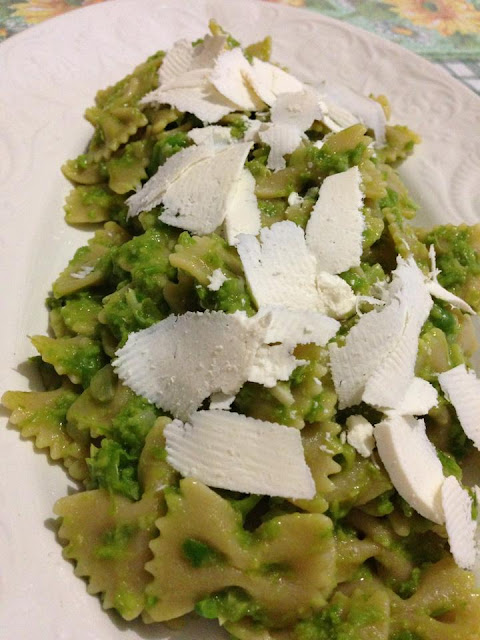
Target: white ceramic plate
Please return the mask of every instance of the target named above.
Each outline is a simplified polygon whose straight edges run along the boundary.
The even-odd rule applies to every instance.
[[[63,220],[62,201],[69,188],[59,169],[64,160],[81,153],[91,133],[89,125],[81,119],[84,109],[92,103],[96,90],[117,80],[156,49],[169,47],[178,37],[197,38],[205,32],[209,17],[214,17],[245,44],[271,33],[274,39],[274,59],[289,66],[294,73],[307,80],[338,79],[361,91],[388,94],[393,105],[395,120],[406,123],[421,133],[425,143],[401,170],[415,198],[422,205],[421,216],[425,222],[475,222],[480,219],[480,141],[480,99],[441,70],[410,53],[375,36],[311,12],[247,0],[116,0],[76,11],[47,22],[10,39],[0,46],[0,298],[2,306],[2,328],[0,339],[2,362],[1,390],[29,387],[18,364],[34,353],[25,335],[45,332],[48,318],[43,305],[49,286],[78,245],[85,243],[86,234],[67,227]],[[51,526],[52,504],[71,487],[60,467],[49,465],[45,455],[34,454],[32,445],[21,441],[16,431],[0,426],[1,475],[0,486],[0,636],[22,640],[103,640],[176,637],[183,640],[222,637],[213,627],[198,620],[180,632],[171,632],[161,625],[123,624],[116,616],[102,612],[98,599],[87,595],[84,582],[73,575],[72,566],[63,560]]]

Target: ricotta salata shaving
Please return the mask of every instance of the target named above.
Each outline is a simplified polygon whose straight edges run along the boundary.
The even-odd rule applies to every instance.
[[[458,566],[464,569],[470,569],[474,567],[477,553],[476,540],[477,521],[473,516],[473,501],[469,494],[460,484],[454,476],[448,476],[442,486],[442,502],[445,518],[445,525],[447,530],[451,552]]]
[[[221,149],[191,166],[182,173],[177,180],[170,185],[162,196],[164,210],[158,218],[163,222],[202,235],[214,232],[223,222],[227,213],[227,206],[234,190],[238,188],[237,184],[239,180],[245,180],[243,167],[251,147],[251,143],[238,143]],[[208,182],[204,180],[208,175]]]
[[[327,100],[337,107],[337,114],[339,107],[351,113],[351,118],[348,119],[348,124],[353,124],[355,120],[364,124],[370,129],[372,129],[375,135],[375,145],[379,147],[383,146],[386,142],[386,118],[384,110],[379,102],[371,98],[362,95],[354,91],[347,86],[336,82],[328,81],[320,89]],[[335,118],[335,111],[331,109],[331,117]]]
[[[167,461],[184,476],[195,478],[210,486],[248,493],[299,499],[311,499],[315,494],[315,486],[310,470],[305,461],[300,432],[296,429],[224,411],[203,411],[193,414],[188,422],[173,421],[165,429]]]
[[[193,146],[181,150],[166,160],[164,164],[160,166],[156,173],[143,185],[141,189],[127,199],[128,211],[128,217],[137,216],[140,212],[149,211],[161,203],[164,195],[168,188],[186,171],[192,168],[195,164],[211,157],[215,153],[215,149],[213,145],[203,144],[205,145]]]
[[[375,426],[374,435],[378,452],[398,493],[419,513],[430,520],[440,524],[444,522],[444,515],[442,503],[442,487],[444,480],[442,466],[433,445],[428,438],[425,431],[425,424],[423,420],[416,420],[412,417],[390,416]]]
[[[480,411],[480,381],[473,370],[469,370],[462,364],[438,375],[438,381],[442,389],[454,407],[461,425],[466,434],[473,442],[476,448],[480,450],[480,423],[479,419]]]
[[[347,335],[344,346],[330,345],[330,355],[333,377],[341,409],[363,401],[382,409],[396,409],[400,407],[415,377],[414,369],[417,355],[419,334],[433,303],[425,287],[423,276],[413,260],[404,261],[400,259],[397,269],[393,273],[392,283],[388,291],[389,301],[384,307],[369,312],[363,315]]]
[[[365,418],[361,415],[351,415],[346,419],[347,433],[346,440],[362,457],[366,458],[370,457],[375,447],[374,428],[372,424]]]
[[[258,321],[248,319],[244,313],[227,314],[220,312],[210,312],[198,313],[188,312],[180,317],[172,315],[148,328],[130,335],[125,345],[117,351],[114,366],[120,378],[137,393],[176,417],[186,419],[213,393],[235,394],[248,378],[256,352],[263,343],[268,318]]]
[[[344,172],[327,177],[321,185],[317,201],[314,206],[306,228],[306,243],[316,258],[318,270],[333,274],[338,274],[359,265],[362,252],[363,232],[365,228],[365,222],[362,210],[364,197],[362,189],[362,178],[358,167],[353,167]]]
[[[303,230],[293,222],[286,221],[274,224],[271,228],[263,227],[260,232],[260,240],[251,235],[240,235],[237,242],[237,247],[251,292],[259,308],[266,305],[278,305],[293,309],[301,309],[322,310],[320,299],[316,286],[316,261],[307,248]]]
[[[306,244],[304,232],[298,225],[288,220],[260,229],[260,240],[248,234],[238,236],[237,247],[251,292],[259,309],[268,305],[281,306],[291,309],[316,311],[337,318],[344,316],[355,307],[356,298],[348,284],[339,277],[319,272],[315,257]]]

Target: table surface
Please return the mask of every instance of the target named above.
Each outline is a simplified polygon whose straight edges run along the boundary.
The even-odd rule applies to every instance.
[[[257,0],[286,4],[297,7],[303,7],[360,27],[399,44],[443,67],[453,76],[480,95],[480,0],[267,0]],[[0,41],[52,17],[86,6],[99,3],[105,0],[0,0]]]

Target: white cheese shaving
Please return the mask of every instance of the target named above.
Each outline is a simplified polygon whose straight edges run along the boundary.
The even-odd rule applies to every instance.
[[[480,588],[480,519],[477,515],[477,526],[475,536],[476,552],[476,556],[474,566],[472,567],[472,571],[474,576],[475,586],[477,589]],[[480,504],[480,487],[476,485],[472,487],[474,492],[477,506],[477,509]]]
[[[233,141],[230,128],[225,126],[215,125],[208,125],[210,126],[196,128],[192,129],[188,132],[188,136],[198,145],[205,144],[209,144],[218,147],[223,147],[234,142]]]
[[[209,77],[215,61],[224,49],[226,41],[226,36],[214,36],[206,35],[202,44],[192,46],[184,40],[178,41],[166,55],[160,68],[159,73],[160,86],[142,98],[139,104],[168,104],[182,111],[192,113],[204,122],[215,122],[232,111],[236,110],[237,106],[220,94],[210,82]]]
[[[362,180],[359,169],[355,166],[344,172],[327,177],[323,182],[306,228],[306,240],[308,246],[316,258],[319,270],[337,274],[359,265],[362,253],[363,233],[365,226],[365,222],[363,214],[363,193],[361,188]]]
[[[302,132],[296,127],[290,125],[274,124],[269,124],[259,130],[259,137],[261,141],[270,147],[267,163],[267,167],[275,171],[285,168],[286,164],[284,156],[293,152],[301,144],[303,137]]]
[[[299,226],[290,221],[282,221],[260,231],[260,241],[252,235],[238,235],[237,248],[242,261],[247,281],[258,308],[269,306],[283,306],[289,309],[299,309],[315,311],[336,318],[344,317],[355,308],[356,297],[348,284],[339,277],[324,273],[317,273],[316,259],[307,248],[303,231]]]
[[[311,87],[304,86],[301,91],[285,93],[278,96],[271,109],[271,122],[275,124],[295,127],[301,132],[308,130],[312,125],[315,120],[321,120],[323,114],[320,104],[318,93]]]
[[[438,402],[438,396],[435,387],[422,378],[414,377],[410,385],[407,389],[405,396],[401,402],[392,413],[403,415],[412,415],[417,416],[426,415]],[[385,412],[390,413],[388,409]]]
[[[370,456],[375,448],[374,429],[373,425],[365,418],[361,415],[350,415],[346,421],[347,430],[346,440],[361,456],[366,458]]]
[[[412,258],[406,261],[400,258],[387,294],[388,302],[382,309],[370,311],[362,316],[346,337],[345,346],[339,347],[334,344],[329,347],[332,372],[335,388],[339,398],[339,405],[341,409],[358,403],[362,400],[384,410],[397,409],[401,406],[408,390],[414,379],[414,372],[420,330],[428,315],[432,305],[432,301],[425,286],[423,275]],[[428,403],[431,399],[431,393],[421,401]],[[413,388],[412,393],[418,390],[418,386]]]
[[[349,111],[357,121],[363,123],[374,132],[376,146],[382,146],[386,144],[386,118],[385,113],[380,103],[375,100],[357,93],[347,86],[329,81],[324,85],[323,90],[327,98],[338,107]]]
[[[217,392],[212,394],[210,398],[209,409],[212,410],[224,410],[228,411],[234,401],[236,396],[233,394],[225,394],[221,392]]]
[[[294,310],[279,306],[266,306],[259,309],[258,317],[269,315],[270,323],[266,330],[265,343],[284,343],[293,347],[298,344],[305,344],[312,343],[324,346],[336,334],[340,327],[340,323],[334,319],[318,312],[306,310]]]
[[[444,517],[442,503],[442,486],[444,481],[443,470],[433,445],[427,437],[423,420],[416,420],[412,417],[390,416],[375,426],[374,433],[378,452],[394,486],[400,495],[419,513],[426,518],[440,524],[444,523]]]
[[[207,286],[208,289],[212,291],[218,291],[221,287],[228,279],[225,275],[220,268],[216,268],[209,277],[209,283]]]
[[[256,351],[263,344],[267,319],[249,319],[242,311],[231,314],[207,311],[203,313],[188,312],[181,316],[172,315],[144,330],[130,334],[126,343],[117,353],[113,365],[121,380],[134,391],[162,409],[184,420],[201,405],[202,401],[214,393],[220,391],[225,394],[235,394],[247,379]]]
[[[480,450],[480,381],[477,377],[474,371],[468,371],[463,364],[441,374],[437,378],[442,389],[454,407],[461,425],[465,433],[473,442],[476,448]]]
[[[317,273],[316,281],[317,287],[323,306],[324,313],[333,318],[340,319],[346,317],[355,309],[357,301],[357,297],[348,283],[340,277],[329,273],[321,271]]]
[[[161,203],[163,195],[170,186],[186,171],[197,163],[203,160],[211,157],[214,153],[214,148],[210,145],[206,144],[198,146],[192,146],[181,150],[166,160],[166,162],[158,168],[157,172],[146,182],[138,192],[128,198],[126,202],[129,208],[128,213],[128,217],[132,217],[137,215],[143,211],[149,211],[153,208]]]
[[[457,479],[453,476],[449,476],[444,482],[442,488],[442,502],[445,519],[445,524],[448,534],[450,549],[455,561],[460,568],[465,569],[471,569],[474,567],[476,558],[476,538],[477,523],[472,517],[472,500],[468,492],[462,488]]]
[[[261,141],[270,146],[270,150],[267,163],[268,168],[275,170],[283,169],[286,165],[284,156],[293,152],[301,143],[304,138],[304,132],[309,129],[315,120],[321,120],[322,112],[319,103],[318,95],[313,89],[304,87],[302,91],[281,94],[276,100],[271,109],[271,124],[265,124],[259,131],[259,137]]]
[[[434,244],[429,246],[429,253],[431,264],[431,270],[429,276],[426,280],[427,288],[431,296],[448,302],[452,307],[457,308],[470,314],[475,315],[475,312],[469,304],[461,298],[452,293],[443,287],[438,281],[438,276],[440,273],[436,266],[436,257]]]
[[[170,184],[162,198],[164,210],[158,218],[165,223],[202,235],[212,233],[222,224],[227,212],[227,204],[234,188],[241,177],[244,164],[251,147],[251,142],[235,144],[213,152],[211,156],[207,157],[191,166],[180,175],[176,181]]]
[[[160,86],[176,78],[191,69],[194,50],[191,43],[184,38],[175,42],[171,48],[166,52],[159,70],[158,74]]]
[[[399,312],[404,321],[402,329],[392,344],[387,357],[381,362],[365,385],[363,400],[369,404],[379,407],[397,409],[403,401],[408,389],[413,382],[415,366],[418,350],[418,342],[421,329],[428,317],[433,303],[425,285],[423,275],[412,257],[405,261],[399,258],[397,269],[394,272],[389,294],[399,303]]]
[[[243,141],[248,141],[259,142],[259,131],[266,128],[266,124],[259,120],[254,120],[246,118],[245,117],[244,121],[246,125],[246,129],[243,136]]]
[[[264,104],[253,91],[246,81],[251,68],[241,49],[239,47],[223,52],[218,58],[210,75],[210,81],[221,94],[236,104],[242,109],[252,111],[256,111],[264,108]]]
[[[403,330],[404,320],[399,312],[399,305],[398,300],[379,310],[375,309],[363,315],[347,334],[344,347],[333,344],[329,345],[330,360],[332,373],[335,389],[339,397],[339,409],[361,403],[366,384],[376,369],[389,352],[391,348]]]
[[[261,229],[259,242],[255,236],[244,234],[238,236],[237,249],[243,264],[246,278],[258,308],[267,305],[285,306],[292,309],[307,309],[323,311],[316,285],[316,264],[306,245],[303,229],[291,221],[284,221]]]
[[[89,275],[94,271],[94,267],[90,265],[86,265],[80,269],[76,272],[70,274],[70,277],[77,279],[83,279]]]
[[[296,359],[292,354],[293,347],[288,344],[276,344],[274,345],[263,345],[257,349],[254,356],[252,365],[248,373],[248,381],[263,385],[264,387],[271,388],[275,386],[278,381],[287,381],[296,367],[306,363],[306,361]]]
[[[327,99],[323,99],[324,113],[322,120],[331,130],[332,133],[336,133],[342,130],[358,123],[358,119],[350,112],[344,108]]]
[[[213,68],[216,61],[221,54],[225,49],[228,40],[227,36],[222,34],[214,35],[206,34],[203,39],[203,41],[197,45],[192,45],[193,54],[192,58],[191,67],[192,69],[201,68]]]
[[[300,92],[303,88],[303,83],[273,64],[254,58],[251,65],[239,48],[225,51],[225,37],[207,36],[203,44],[189,48],[185,41],[178,42],[167,55],[159,73],[160,86],[142,98],[140,104],[168,104],[182,111],[192,113],[205,123],[216,122],[232,111],[241,110],[259,111],[264,108],[265,103],[272,106],[279,95],[290,92]]]
[[[316,493],[314,481],[305,460],[300,433],[297,429],[255,419],[238,414],[220,411],[201,411],[192,415],[188,424],[183,424],[177,419],[165,427],[167,462],[185,477],[192,477],[209,486],[247,493],[276,496],[294,499],[312,499]]]
[[[255,193],[255,188],[256,184],[255,179],[248,169],[243,168],[231,190],[230,194],[226,202],[225,217],[225,233],[227,240],[230,245],[235,245],[240,234],[251,234],[255,236],[259,233],[261,225],[260,211]]]
[[[278,67],[277,66],[254,57],[249,69],[245,69],[245,75],[250,85],[261,100],[269,106],[273,105],[277,97],[282,94],[301,91],[304,86],[298,79]]]
[[[219,55],[224,50],[227,39],[225,35],[212,36],[208,34],[204,38],[203,42],[198,45],[194,46],[188,41],[184,39],[178,40],[167,52],[163,60],[159,70],[159,76],[160,86],[174,80],[185,73],[191,70],[201,68],[211,68]]]
[[[232,103],[221,95],[209,81],[209,69],[196,69],[188,72],[151,92],[142,98],[139,104],[166,104],[176,108],[180,111],[191,113],[203,122],[208,124],[216,122],[229,113],[238,110],[238,106]]]

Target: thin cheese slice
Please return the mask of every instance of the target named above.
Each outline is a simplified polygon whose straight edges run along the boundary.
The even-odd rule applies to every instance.
[[[400,415],[408,415],[419,416],[426,415],[431,409],[437,405],[438,401],[438,395],[434,386],[422,378],[414,377],[402,401],[393,412]]]
[[[270,147],[267,163],[267,167],[275,171],[285,168],[286,164],[284,156],[293,152],[301,144],[303,137],[302,131],[298,127],[284,124],[271,124],[259,130],[259,137],[261,141]]]
[[[305,460],[300,432],[296,429],[224,411],[201,411],[192,415],[187,424],[176,420],[165,427],[167,459],[170,465],[186,477],[191,477],[209,486],[245,493],[267,495],[296,499],[312,499],[316,493],[314,481]]]
[[[200,69],[195,69],[156,89],[142,98],[139,104],[156,104],[161,105],[166,104],[176,108],[180,111],[191,113],[203,122],[208,124],[218,122],[221,118],[234,111],[238,110],[238,105],[232,103],[218,92],[208,80],[210,70]]]
[[[361,415],[350,415],[345,422],[348,430],[346,440],[361,456],[366,458],[370,457],[375,447],[374,428],[372,424],[365,418]]]
[[[358,403],[362,400],[383,410],[399,408],[414,378],[414,369],[418,346],[418,339],[421,328],[427,318],[432,305],[432,300],[426,289],[423,276],[413,259],[406,260],[400,259],[397,268],[393,273],[392,281],[386,293],[386,305],[380,310],[374,310],[363,315],[347,335],[344,346],[331,345],[329,349],[334,383],[339,397],[340,408],[344,408]]]
[[[260,211],[255,193],[255,188],[256,184],[255,179],[248,169],[243,168],[226,202],[225,221],[225,233],[227,240],[230,245],[235,245],[240,234],[250,234],[255,236],[259,233],[261,225]]]
[[[293,348],[288,344],[276,344],[274,345],[262,345],[255,353],[252,365],[248,373],[248,381],[260,384],[267,388],[271,388],[275,386],[278,381],[287,381],[297,366],[307,363],[305,361],[296,359],[292,352]]]
[[[215,125],[211,125],[204,127],[191,129],[188,133],[188,135],[197,145],[206,144],[210,144],[217,147],[223,147],[233,143],[233,140],[230,128],[225,126]]]
[[[231,314],[207,311],[203,313],[188,312],[181,316],[172,315],[148,328],[130,335],[125,345],[117,352],[114,367],[122,381],[134,391],[162,409],[184,420],[201,405],[202,401],[214,393],[220,391],[225,394],[235,394],[247,379],[257,350],[264,342],[266,319],[249,319],[242,311]]]
[[[318,272],[316,280],[317,289],[321,298],[325,314],[333,318],[341,319],[349,315],[355,309],[357,301],[357,297],[348,283],[339,276],[330,274],[326,272]]]
[[[457,564],[460,568],[469,570],[474,567],[476,558],[476,538],[477,522],[472,517],[472,500],[468,492],[462,488],[457,479],[453,476],[449,476],[444,482],[442,488],[442,502],[445,518],[445,523],[449,540],[450,550]]]
[[[234,401],[236,396],[233,394],[225,394],[221,392],[216,392],[210,396],[209,410],[223,410],[228,411]]]
[[[253,91],[247,82],[246,79],[250,70],[250,65],[239,47],[223,52],[218,58],[210,75],[210,81],[221,94],[244,110],[253,111],[264,109],[264,104]]]
[[[199,68],[206,68],[210,69],[214,67],[216,61],[221,54],[225,49],[228,40],[227,36],[222,34],[214,35],[206,34],[204,37],[202,42],[194,46],[192,44],[193,54],[191,66],[192,69]]]
[[[316,286],[316,266],[314,257],[309,252],[305,242],[304,231],[292,221],[282,221],[260,231],[260,243],[255,236],[243,234],[238,236],[237,249],[243,264],[246,278],[258,308],[267,305],[278,305],[293,309],[307,309],[324,311]]]
[[[191,69],[193,54],[193,48],[190,42],[184,39],[182,39],[175,42],[171,48],[167,51],[158,72],[160,86],[176,78]]]
[[[219,54],[224,50],[227,38],[223,35],[213,36],[207,34],[201,44],[194,46],[188,41],[184,39],[177,41],[167,52],[163,60],[159,70],[159,76],[160,84],[163,85],[177,78],[181,75],[193,69],[200,68],[207,68],[212,67]]]
[[[474,576],[475,586],[478,590],[480,587],[480,519],[477,515],[477,526],[475,536],[476,552],[476,556],[474,566],[472,567],[472,571]],[[480,505],[480,487],[475,484],[472,488],[475,496],[477,507]]]
[[[426,435],[424,422],[410,417],[390,416],[375,426],[374,433],[378,452],[394,486],[398,492],[418,513],[436,523],[442,524],[444,520],[442,501],[442,487],[444,480],[442,465],[436,454],[435,448]]]
[[[463,364],[441,374],[437,378],[442,389],[454,407],[461,425],[465,433],[473,442],[476,448],[480,450],[480,381],[477,377],[474,371],[468,371]]]
[[[285,125],[295,127],[303,133],[310,128],[315,120],[321,120],[323,114],[318,93],[313,88],[305,86],[301,91],[285,93],[280,94],[271,108],[271,122],[277,124]]]
[[[260,139],[259,136],[260,131],[268,128],[268,123],[265,123],[260,120],[254,120],[246,118],[244,120],[246,128],[243,138],[244,141],[248,141],[259,142]]]
[[[313,89],[305,87],[302,91],[290,93],[282,93],[276,100],[271,109],[271,124],[266,124],[258,131],[259,139],[270,147],[267,166],[274,171],[282,169],[286,166],[284,156],[293,152],[301,143],[304,138],[304,132],[311,127],[314,121],[322,119],[322,111],[320,107],[318,94]]]
[[[332,133],[338,132],[353,125],[358,123],[358,120],[351,112],[332,101],[327,99],[323,99],[324,111],[323,122],[330,128]]]
[[[192,146],[181,150],[166,160],[164,164],[160,166],[156,173],[146,182],[138,192],[128,198],[126,202],[129,208],[127,216],[132,217],[137,215],[143,211],[148,211],[161,203],[164,194],[169,186],[174,182],[186,171],[197,163],[211,157],[214,153],[214,148],[209,145],[202,145],[198,146]]]
[[[342,409],[360,403],[367,383],[379,365],[389,352],[392,346],[402,332],[405,322],[404,318],[400,312],[400,301],[394,301],[380,310],[375,309],[363,315],[346,336],[345,345],[341,347],[335,344],[329,344],[330,362],[335,389],[339,397],[339,408]]]
[[[323,314],[307,310],[294,310],[279,306],[264,306],[259,311],[259,317],[267,315],[271,318],[265,337],[265,343],[280,343],[287,344],[293,347],[298,344],[304,344],[313,343],[324,347],[333,336],[338,332],[340,325],[338,321]]]
[[[268,62],[265,62],[257,58],[253,58],[252,64],[249,69],[245,69],[245,75],[247,80],[255,92],[262,101],[271,107],[278,96],[284,93],[298,92],[303,90],[304,85],[298,79],[276,66]]]
[[[201,235],[212,233],[223,223],[231,195],[242,175],[243,168],[252,143],[248,142],[231,145],[223,149],[216,150],[214,154],[193,165],[181,174],[178,179],[169,186],[162,198],[164,210],[160,216],[160,220],[166,223]]]
[[[380,103],[375,100],[357,93],[347,86],[337,83],[327,82],[323,88],[327,99],[337,106],[350,112],[357,121],[363,123],[374,132],[376,146],[382,146],[386,144],[386,118],[385,113]]]
[[[414,379],[415,366],[418,350],[418,342],[421,329],[429,315],[433,302],[426,288],[423,275],[413,259],[413,257],[405,261],[400,259],[398,266],[394,273],[390,293],[399,303],[399,313],[405,320],[403,328],[392,344],[388,354],[375,370],[365,386],[363,400],[369,404],[386,409],[396,409],[401,406],[406,394]],[[432,396],[428,395],[427,402]]]
[[[306,240],[308,246],[316,258],[319,271],[325,271],[332,274],[338,274],[352,267],[359,266],[362,253],[363,233],[365,226],[365,222],[362,210],[364,197],[361,186],[362,180],[358,167],[352,167],[347,171],[327,177],[323,182],[306,228]]]

